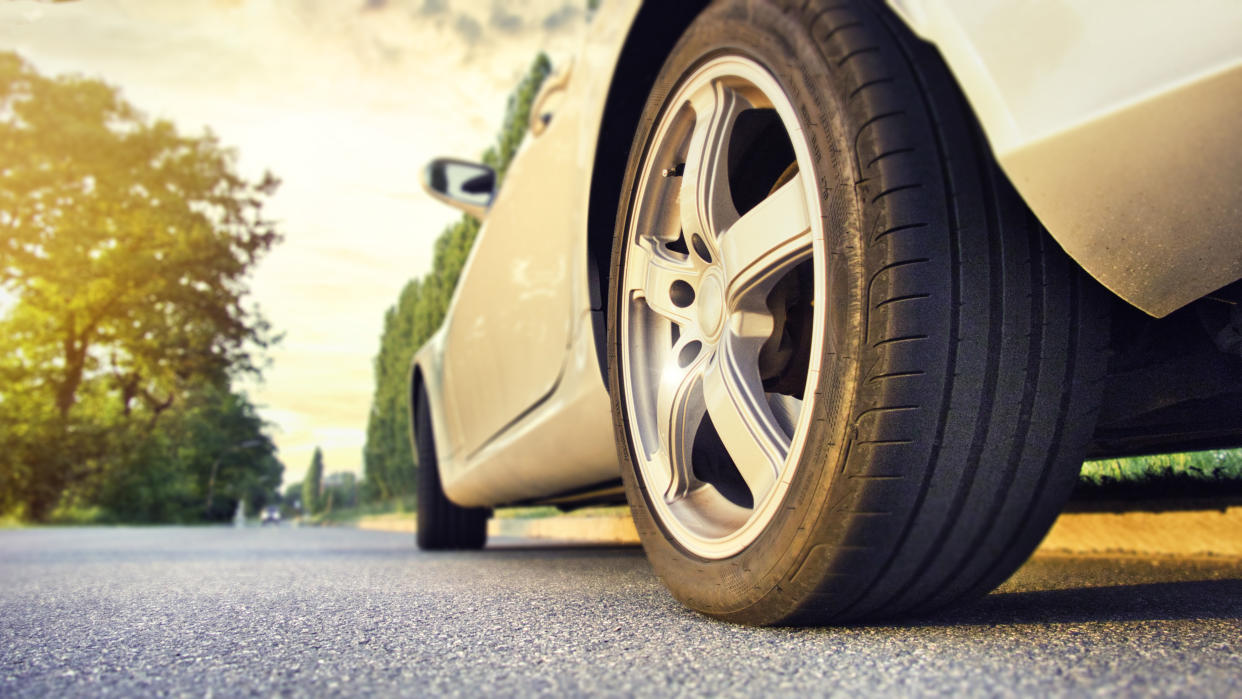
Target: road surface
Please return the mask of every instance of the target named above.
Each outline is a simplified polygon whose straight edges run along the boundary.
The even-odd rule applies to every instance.
[[[1211,695],[1242,694],[1242,564],[1240,560],[1037,557],[999,590],[978,603],[928,620],[858,628],[758,629],[729,626],[686,611],[667,595],[637,548],[557,547],[511,540],[481,553],[418,554],[407,535],[346,529],[98,528],[0,530],[0,696],[146,695],[239,696],[486,694],[651,695],[956,694],[983,695],[1103,692]]]

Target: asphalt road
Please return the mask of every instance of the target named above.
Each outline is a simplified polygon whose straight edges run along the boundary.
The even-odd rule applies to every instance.
[[[955,612],[899,625],[853,628],[751,629],[714,622],[683,609],[666,594],[637,548],[552,547],[512,540],[480,553],[431,555],[416,552],[408,535],[338,529],[117,528],[0,531],[0,696],[125,695],[256,695],[589,694],[593,695],[1014,694],[1141,693],[1203,695],[1242,695],[1242,561],[1038,557],[988,598]]]

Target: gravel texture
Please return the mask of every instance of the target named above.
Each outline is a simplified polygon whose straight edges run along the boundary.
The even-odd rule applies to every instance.
[[[858,628],[754,629],[721,624],[685,610],[667,595],[637,548],[563,547],[508,539],[481,553],[422,554],[407,535],[344,529],[113,528],[0,531],[0,696],[190,696],[479,695],[722,696],[868,694],[1032,695],[1102,693],[1242,695],[1242,563],[1238,559],[1102,558],[1040,555],[985,600],[936,617]]]

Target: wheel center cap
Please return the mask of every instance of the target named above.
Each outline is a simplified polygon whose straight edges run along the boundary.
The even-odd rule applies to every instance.
[[[724,293],[723,285],[717,276],[709,275],[702,279],[697,296],[699,321],[704,333],[710,338],[717,334],[722,324],[724,313]]]

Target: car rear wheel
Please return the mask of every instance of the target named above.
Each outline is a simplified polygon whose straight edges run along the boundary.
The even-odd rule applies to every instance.
[[[441,486],[429,405],[426,396],[420,390],[418,394],[415,415],[415,439],[419,464],[417,486],[416,540],[419,548],[425,550],[446,550],[481,549],[486,543],[489,510],[485,508],[467,508],[456,505],[447,498]]]
[[[831,1],[784,10],[774,2],[717,2],[696,19],[677,44],[657,79],[632,146],[613,253],[609,318],[610,389],[627,493],[639,532],[654,569],[678,599],[696,610],[732,621],[763,624],[837,622],[933,609],[990,589],[1020,565],[1050,526],[1074,482],[1094,421],[1105,363],[1107,321],[1100,291],[1057,249],[998,170],[972,117],[933,49],[910,35],[882,3]]]

